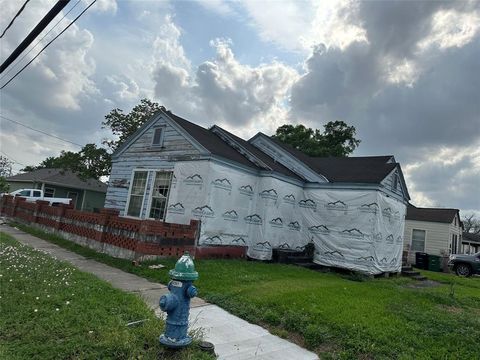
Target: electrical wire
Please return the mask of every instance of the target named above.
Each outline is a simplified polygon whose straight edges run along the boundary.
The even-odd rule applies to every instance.
[[[3,37],[7,31],[12,25],[14,22],[22,12],[30,0],[26,0],[26,1],[22,6],[14,17],[8,25],[4,30],[2,34],[0,35],[0,39],[3,38]]]
[[[77,143],[70,141],[48,133],[41,130],[35,129],[29,126],[12,119],[9,118],[2,115],[0,115],[1,118],[12,122],[16,124],[20,125],[31,130],[38,132],[50,137],[55,138],[74,145],[78,146],[82,148],[84,146]]]
[[[84,14],[97,0],[93,0],[75,19],[56,36],[43,47],[37,54],[23,67],[6,83],[0,88],[1,91],[3,89],[14,79],[26,68],[48,47],[51,44],[60,36]]]
[[[1,153],[5,155],[8,159],[9,160],[15,163],[23,166],[28,166],[17,161],[3,151],[1,149],[0,151]]]
[[[14,68],[16,68],[19,63],[32,51],[37,47],[44,38],[62,22],[65,18],[82,0],[78,0],[74,5],[74,6],[70,8],[68,12],[65,13],[63,17],[40,38],[30,49],[21,58],[16,61],[13,65],[9,66],[9,69],[3,75],[0,79],[1,82]]]

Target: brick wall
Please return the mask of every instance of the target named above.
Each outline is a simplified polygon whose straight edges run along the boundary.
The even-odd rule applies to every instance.
[[[72,205],[61,204],[57,206],[52,206],[46,201],[27,202],[25,198],[7,195],[0,197],[0,214],[30,225],[39,227],[46,231],[58,234],[74,242],[117,257],[140,260],[155,257],[179,257],[187,250],[196,258],[236,258],[245,257],[246,247],[226,246],[205,247],[196,245],[199,232],[200,222],[196,220],[191,220],[189,225],[169,223],[153,220],[144,220],[128,218],[118,216],[119,212],[113,209],[103,209],[98,213],[75,210]]]

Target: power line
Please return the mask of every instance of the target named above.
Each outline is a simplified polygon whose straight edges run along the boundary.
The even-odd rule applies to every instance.
[[[48,133],[41,130],[35,129],[29,126],[12,119],[6,117],[2,115],[0,115],[0,117],[4,119],[12,122],[27,128],[34,131],[38,132],[50,137],[55,138],[74,145],[81,147],[83,147],[83,145],[67,140],[64,139],[54,135],[52,135]]]
[[[19,59],[11,66],[9,68],[3,75],[0,79],[0,81],[4,79],[14,68],[16,68],[19,63],[32,51],[38,46],[42,40],[62,22],[65,18],[82,0],[77,0],[73,7],[72,6],[66,14],[52,27],[36,42],[34,46]]]
[[[3,37],[7,31],[12,25],[14,22],[22,12],[30,0],[26,0],[26,1],[22,6],[14,17],[10,22],[6,28],[5,28],[3,32],[0,36],[0,39],[3,38]]]
[[[60,36],[84,14],[97,0],[93,0],[76,18],[65,28],[56,36],[43,47],[35,57],[34,57],[23,67],[6,83],[0,88],[1,91],[3,89],[16,77],[27,67],[49,46],[52,43]]]
[[[4,73],[3,72],[33,41],[48,25],[55,17],[71,0],[59,0],[50,10],[30,32],[24,39],[13,51],[10,55],[0,66],[0,73]]]
[[[0,152],[6,156],[9,160],[14,162],[14,163],[24,166],[28,166],[17,161],[3,151],[1,149]]]

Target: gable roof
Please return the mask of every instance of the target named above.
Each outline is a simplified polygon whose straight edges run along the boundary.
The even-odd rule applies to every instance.
[[[391,161],[393,157],[392,155],[382,156],[352,157],[311,157],[287,144],[283,143],[279,140],[274,138],[270,138],[273,142],[305,164],[317,173],[326,177],[329,182],[367,183],[374,183],[378,184],[399,164]]]
[[[168,111],[167,112],[168,116],[179,125],[204,147],[213,154],[239,163],[258,170],[265,170],[249,160],[219,137],[212,129],[209,130],[184,119]],[[270,157],[243,139],[216,125],[216,127],[228,135],[240,145],[272,169],[272,170],[297,179],[301,179],[299,176],[284,166],[276,162]]]
[[[406,220],[411,220],[432,222],[447,223],[449,224],[453,222],[455,215],[459,214],[459,209],[443,208],[422,208],[416,207],[411,204],[407,206]]]
[[[18,182],[37,182],[85,190],[97,191],[106,193],[107,189],[107,185],[101,181],[91,178],[85,180],[79,177],[79,175],[69,170],[65,170],[57,168],[43,168],[30,172],[19,174],[6,178],[7,181]]]

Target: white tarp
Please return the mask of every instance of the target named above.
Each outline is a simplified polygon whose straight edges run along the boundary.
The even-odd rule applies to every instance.
[[[389,271],[399,271],[401,266],[405,205],[377,191],[305,189],[271,177],[258,177],[206,161],[176,163],[166,218],[166,222],[187,223],[193,218],[201,219],[200,245],[248,245],[248,256],[262,260],[271,259],[272,249],[281,248],[301,251],[311,240],[315,245],[314,261],[319,264],[346,268],[373,274]]]

